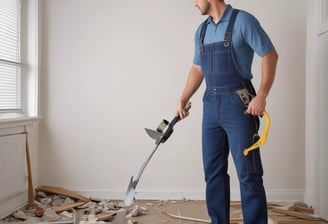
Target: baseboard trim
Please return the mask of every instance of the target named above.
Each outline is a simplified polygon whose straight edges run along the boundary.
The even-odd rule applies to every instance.
[[[302,190],[267,190],[267,197],[268,201],[304,201],[304,196],[305,192]]]
[[[137,190],[136,195],[136,199],[157,200],[178,200],[182,199],[199,200],[205,200],[205,192],[200,190],[184,190],[178,189],[180,190]],[[298,190],[266,190],[267,198],[268,201],[304,201],[304,191]],[[123,200],[125,195],[125,191],[119,190],[97,190],[75,189],[75,193],[76,192],[85,196],[93,198],[97,198],[117,200]],[[240,200],[239,190],[235,189],[231,189],[231,200],[238,201]]]
[[[2,200],[0,200],[0,219],[2,219],[6,217],[12,213],[23,207],[27,204],[27,195],[28,195],[27,191],[23,191],[23,192],[18,193],[9,197],[9,198]]]

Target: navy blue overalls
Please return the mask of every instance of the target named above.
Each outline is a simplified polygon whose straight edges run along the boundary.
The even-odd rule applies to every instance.
[[[200,36],[201,58],[201,66],[206,82],[206,89],[203,98],[203,119],[202,128],[203,162],[206,185],[206,198],[209,216],[212,224],[225,224],[229,223],[230,202],[230,185],[228,171],[228,157],[230,149],[236,168],[239,180],[243,214],[244,224],[267,224],[267,216],[266,197],[262,179],[263,171],[259,150],[253,150],[246,158],[243,154],[243,150],[253,144],[253,140],[254,134],[257,134],[259,127],[259,121],[258,117],[244,114],[246,107],[235,91],[246,88],[251,95],[256,95],[255,91],[250,81],[243,78],[233,56],[232,39],[232,32],[234,23],[239,10],[233,10],[225,35],[224,41],[204,45],[204,40],[206,29],[208,23],[204,22],[202,27]]]

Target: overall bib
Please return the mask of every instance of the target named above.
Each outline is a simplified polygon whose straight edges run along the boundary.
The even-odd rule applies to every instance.
[[[206,199],[208,211],[212,224],[229,224],[230,202],[230,185],[228,171],[228,156],[230,150],[234,162],[239,180],[244,224],[267,224],[267,212],[266,197],[262,179],[263,171],[259,150],[253,150],[246,158],[243,154],[243,150],[251,145],[254,141],[254,136],[258,133],[259,125],[259,120],[257,116],[247,115],[244,114],[246,107],[235,91],[246,88],[253,97],[256,93],[251,82],[243,78],[233,56],[232,39],[232,32],[235,20],[239,10],[233,10],[225,35],[224,41],[204,45],[204,40],[207,24],[206,22],[202,25],[200,38],[201,42],[201,66],[206,82],[206,89],[203,98],[203,113],[202,132],[203,162],[206,185]]]

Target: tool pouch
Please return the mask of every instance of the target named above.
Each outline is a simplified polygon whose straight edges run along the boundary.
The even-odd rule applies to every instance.
[[[250,90],[247,88],[246,87],[242,89],[236,91],[236,95],[237,94],[244,105],[245,107],[245,109],[247,109],[250,102],[255,96],[256,94],[253,86],[251,84]],[[255,118],[256,132],[253,137],[253,143],[257,141],[260,138],[257,132],[259,130],[260,122],[259,118],[258,116],[254,116]],[[244,112],[245,115],[247,115],[246,110]],[[253,93],[255,94],[252,94]]]
[[[251,90],[250,90],[246,88],[241,89],[236,91],[236,93],[239,97],[243,104],[244,104],[245,108],[246,109],[247,109],[250,102],[255,96],[256,94],[253,86],[251,86]],[[257,118],[256,119],[257,127],[259,127],[259,119],[256,115]],[[249,91],[253,91],[254,94],[253,94]],[[245,116],[246,114],[246,110],[244,112]]]
[[[245,106],[247,108],[250,102],[254,96],[255,95],[251,94],[247,88],[242,88],[244,89],[237,90],[236,93],[239,97],[242,102]]]

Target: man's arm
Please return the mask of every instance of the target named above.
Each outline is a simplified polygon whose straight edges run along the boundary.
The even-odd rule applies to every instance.
[[[189,73],[189,74],[186,85],[182,93],[177,105],[176,110],[176,115],[182,119],[189,115],[188,111],[184,110],[184,107],[189,100],[192,96],[197,90],[201,84],[203,80],[204,76],[199,65],[193,64]]]
[[[262,115],[262,114],[265,109],[266,103],[266,99],[269,94],[271,88],[274,81],[278,56],[277,52],[274,50],[270,52],[263,56],[262,61],[262,74],[261,83],[259,89],[257,93],[257,96],[252,99],[248,107],[247,112],[248,114],[257,115]]]

